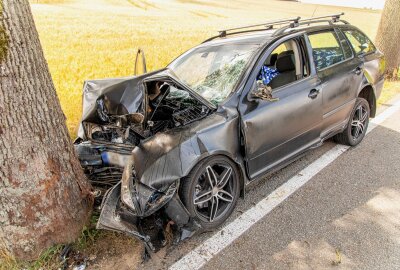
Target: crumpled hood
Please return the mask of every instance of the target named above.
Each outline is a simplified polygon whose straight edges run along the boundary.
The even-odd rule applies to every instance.
[[[85,81],[83,89],[82,106],[82,116],[77,134],[79,138],[86,139],[86,138],[82,124],[85,121],[102,124],[103,122],[98,112],[98,107],[102,105],[109,114],[114,115],[128,114],[143,111],[142,104],[144,96],[144,88],[142,82],[145,79],[155,75],[157,76],[161,75],[174,76],[166,69],[162,69],[156,71],[137,76],[118,78],[91,80]],[[98,101],[100,98],[104,101],[99,104]]]
[[[92,80],[85,81],[83,89],[82,108],[82,116],[77,134],[79,138],[86,139],[85,133],[82,124],[84,121],[101,124],[104,124],[104,119],[101,118],[102,113],[99,111],[104,111],[111,115],[117,115],[130,114],[138,112],[144,114],[144,110],[142,107],[145,89],[142,82],[146,79],[168,77],[180,85],[205,105],[211,108],[215,108],[213,104],[210,103],[198,94],[190,89],[180,81],[170,69],[166,68],[138,76],[119,78]]]

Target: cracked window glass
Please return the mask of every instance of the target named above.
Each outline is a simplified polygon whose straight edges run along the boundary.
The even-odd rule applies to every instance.
[[[258,47],[258,45],[252,44],[232,44],[230,45],[221,45],[207,46],[196,48],[183,55],[173,62],[169,67],[175,73],[178,78],[203,97],[212,103],[216,105],[222,102],[232,92],[242,73],[249,59]]]
[[[375,47],[368,37],[356,30],[346,30],[344,32],[354,49],[357,55],[364,53],[368,53],[373,52],[377,49]]]

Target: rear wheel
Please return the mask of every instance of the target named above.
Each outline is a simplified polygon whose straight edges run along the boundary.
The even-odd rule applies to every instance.
[[[216,228],[222,224],[231,214],[237,202],[240,192],[240,188],[239,173],[235,163],[224,156],[215,156],[206,159],[195,166],[195,167],[187,177],[181,181],[181,196],[182,200],[192,217],[196,219],[205,230],[211,230]]]
[[[370,110],[368,102],[362,98],[357,98],[357,100],[349,120],[349,122],[346,128],[342,133],[338,134],[334,137],[334,140],[339,143],[354,146],[361,142],[365,135],[368,127],[369,121]]]

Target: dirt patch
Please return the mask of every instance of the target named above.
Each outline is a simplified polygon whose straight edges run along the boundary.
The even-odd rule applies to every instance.
[[[101,236],[96,239],[96,243],[87,248],[83,252],[88,259],[88,265],[87,269],[113,269],[126,270],[138,269],[142,261],[143,248],[144,248],[142,244],[134,239],[124,235],[110,232],[104,232]]]

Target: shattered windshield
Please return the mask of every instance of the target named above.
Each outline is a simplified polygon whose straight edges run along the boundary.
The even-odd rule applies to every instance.
[[[223,45],[207,46],[194,49],[183,55],[174,61],[169,67],[178,77],[182,81],[207,100],[216,105],[222,102],[233,90],[244,68],[251,56],[258,46],[255,44],[239,44],[227,45]]]

